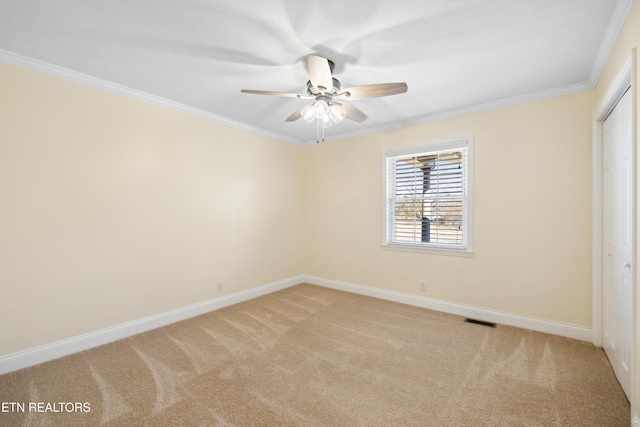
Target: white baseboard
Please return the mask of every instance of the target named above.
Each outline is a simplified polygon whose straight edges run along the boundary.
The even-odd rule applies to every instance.
[[[297,276],[243,291],[161,313],[118,325],[26,350],[0,357],[0,375],[82,351],[167,325],[254,298],[296,285],[304,281],[302,276]]]
[[[432,299],[358,285],[305,275],[302,279],[307,283],[378,298],[405,304],[458,315],[465,317],[532,330],[575,339],[591,342],[592,338],[591,329],[583,327],[553,322],[505,313]]]
[[[0,375],[52,360],[134,335],[264,295],[302,283],[306,283],[363,295],[491,322],[518,327],[591,342],[591,329],[498,312],[421,297],[305,275],[300,275],[210,300],[122,324],[0,357]]]

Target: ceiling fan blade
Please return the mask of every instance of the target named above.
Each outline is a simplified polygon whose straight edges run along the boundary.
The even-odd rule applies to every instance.
[[[368,116],[358,108],[350,104],[344,103],[339,103],[344,110],[346,114],[346,118],[355,121],[359,123],[363,122],[368,119]]]
[[[250,94],[269,95],[275,96],[286,97],[302,98],[306,99],[310,97],[309,96],[304,94],[299,94],[284,92],[268,91],[254,90],[250,90],[242,89],[241,92]]]
[[[336,96],[352,100],[357,100],[366,98],[383,97],[407,92],[408,87],[406,83],[402,82],[403,83],[392,83],[374,84],[351,87],[340,91],[340,93]]]
[[[290,115],[285,121],[288,122],[292,122],[297,120],[302,117],[302,113],[308,108],[312,107],[313,103],[309,104],[307,104],[303,106]]]
[[[308,55],[307,59],[309,76],[312,85],[319,89],[323,88],[330,91],[333,87],[333,82],[330,65],[327,59],[316,55]]]

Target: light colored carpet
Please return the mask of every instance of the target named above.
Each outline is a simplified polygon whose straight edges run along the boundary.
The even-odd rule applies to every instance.
[[[23,370],[0,376],[0,402],[24,402],[26,410],[0,413],[0,426],[13,426],[375,426],[629,426],[629,405],[602,350],[585,342],[499,325],[495,329],[463,322],[461,317],[310,285],[303,284],[120,341]],[[79,412],[74,405],[50,406],[63,412],[37,412],[28,407],[36,401],[46,411],[46,403],[88,403],[90,412]]]

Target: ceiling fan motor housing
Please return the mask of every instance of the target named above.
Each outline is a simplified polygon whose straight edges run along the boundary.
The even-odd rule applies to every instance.
[[[341,83],[337,78],[332,78],[333,88],[327,88],[327,90],[323,92],[313,85],[310,80],[307,83],[307,91],[309,95],[316,96],[323,95],[330,96],[334,96],[338,93],[341,88]]]

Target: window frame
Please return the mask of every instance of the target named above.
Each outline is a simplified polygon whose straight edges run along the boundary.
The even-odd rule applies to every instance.
[[[473,144],[473,135],[443,140],[433,141],[418,145],[385,151],[383,158],[383,204],[382,215],[383,219],[382,248],[388,250],[437,254],[469,257],[473,256]],[[463,217],[464,225],[465,223],[463,240],[466,240],[466,245],[459,247],[452,245],[431,244],[412,242],[397,242],[391,240],[392,224],[392,219],[389,215],[389,195],[391,180],[389,176],[390,171],[389,164],[389,159],[393,158],[446,150],[454,150],[458,148],[466,148],[466,173],[462,175],[466,178],[466,207]]]

